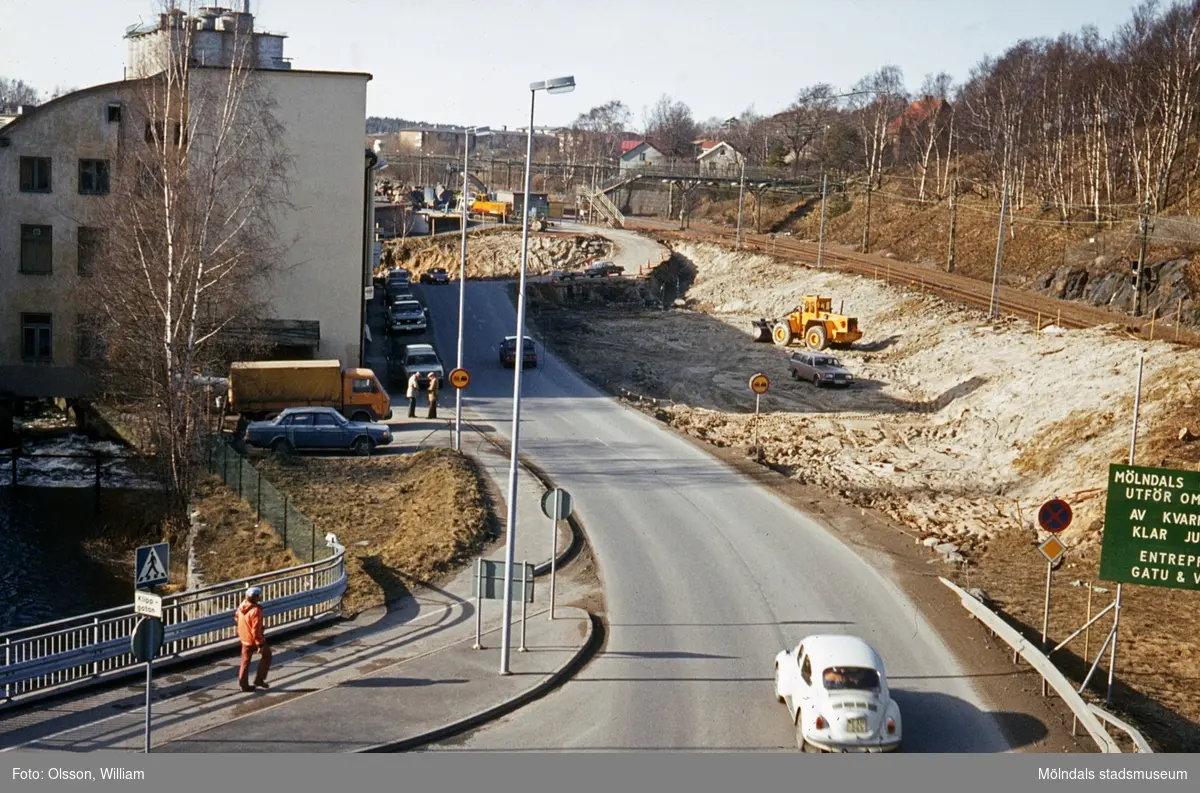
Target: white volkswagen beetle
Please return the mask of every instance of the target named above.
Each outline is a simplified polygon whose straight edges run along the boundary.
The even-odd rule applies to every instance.
[[[804,751],[849,752],[894,752],[900,749],[902,736],[900,709],[890,697],[883,661],[876,651],[862,639],[846,635],[815,635],[804,638],[794,649],[778,652],[775,661],[775,693],[778,700],[786,704],[796,728],[797,747]]]

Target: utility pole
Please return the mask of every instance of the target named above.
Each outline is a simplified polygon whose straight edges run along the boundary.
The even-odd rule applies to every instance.
[[[744,211],[745,168],[745,157],[741,157],[741,173],[739,187],[739,201],[738,214],[737,237],[737,248],[742,248],[742,227]]]
[[[1008,206],[1008,185],[1005,181],[1003,188],[1002,204],[1001,211],[996,255],[995,261],[991,296],[989,305],[990,311],[990,317],[994,320],[998,320],[1000,314],[998,293],[999,287],[999,279],[1003,256],[1005,232],[1005,223]]]
[[[822,183],[821,218],[819,237],[819,242],[817,263],[817,267],[823,267],[823,242],[825,233],[827,217],[826,205],[827,203],[827,173],[824,173]]]
[[[953,272],[955,267],[956,249],[956,225],[957,207],[958,179],[957,175],[953,178],[950,199],[950,212],[949,235],[948,250],[946,272]]]
[[[1135,290],[1133,310],[1134,316],[1141,316],[1142,290],[1142,280],[1148,243],[1149,231],[1151,227],[1148,216],[1149,206],[1148,202],[1143,205],[1139,220],[1139,229],[1141,237],[1137,267],[1135,278]]]

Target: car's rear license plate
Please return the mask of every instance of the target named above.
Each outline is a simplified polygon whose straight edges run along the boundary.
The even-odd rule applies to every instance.
[[[867,733],[867,722],[865,717],[858,717],[856,718],[851,718],[846,720],[846,730],[850,733]]]

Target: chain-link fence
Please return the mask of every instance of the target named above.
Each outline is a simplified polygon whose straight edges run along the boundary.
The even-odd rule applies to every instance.
[[[302,563],[316,562],[327,557],[333,552],[326,544],[314,523],[298,510],[290,499],[276,488],[245,458],[229,442],[218,440],[211,445],[206,465],[210,472],[222,478],[226,485],[244,499],[255,512],[257,520],[269,523]]]

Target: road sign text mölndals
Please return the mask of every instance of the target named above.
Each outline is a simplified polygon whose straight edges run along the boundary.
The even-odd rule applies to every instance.
[[[1179,589],[1200,590],[1200,472],[1170,470],[1113,464],[1110,468],[1099,578],[1103,580]]]

